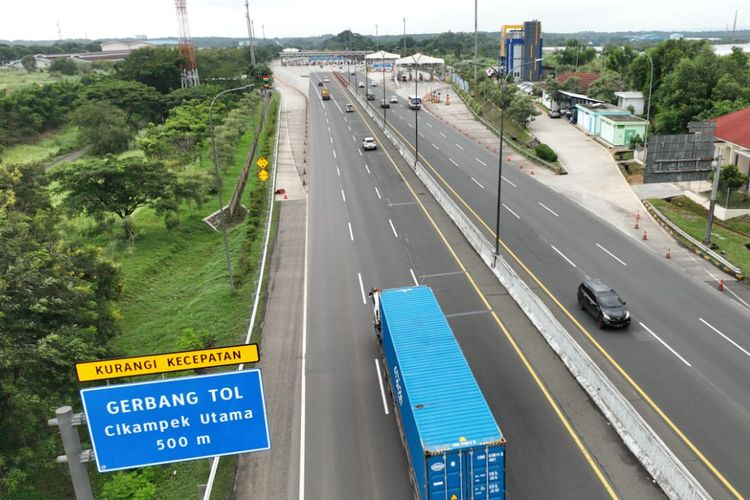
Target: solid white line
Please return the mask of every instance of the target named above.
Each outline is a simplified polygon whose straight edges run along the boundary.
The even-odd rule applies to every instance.
[[[377,195],[379,199],[382,199],[381,195],[377,187],[374,188]]]
[[[460,166],[451,158],[449,158],[449,161],[457,167]]]
[[[371,174],[370,170],[367,164],[365,164],[365,167],[368,174]]]
[[[569,258],[553,245],[550,245],[552,249],[556,252],[572,266],[572,267],[577,268],[576,264],[572,262]]]
[[[689,367],[693,366],[679,354],[664,341],[645,325],[641,322],[638,324],[643,328],[655,338],[664,346],[677,357],[685,364]]]
[[[608,250],[598,243],[596,243],[596,247],[597,246],[602,250],[608,254],[613,258],[619,262],[624,266],[628,265],[627,264]]]
[[[473,177],[470,177],[472,181],[474,181],[480,188],[484,189],[486,188]]]
[[[458,149],[463,150],[465,149],[458,144],[455,144]]]
[[[487,165],[487,164],[478,158],[475,158],[475,160],[481,164],[486,167]]]
[[[301,403],[300,409],[301,413],[300,422],[300,458],[299,499],[304,500],[305,484],[305,440],[306,418],[306,378],[305,374],[306,366],[307,321],[307,298],[308,276],[309,219],[309,201],[306,206],[305,241],[305,256],[303,284],[302,337],[301,386],[301,391],[300,395]]]
[[[439,151],[439,147],[434,144],[431,145],[435,148],[435,149]]]
[[[428,122],[425,122],[427,126],[431,127],[432,129],[433,125]]]
[[[725,291],[730,293],[737,301],[743,305],[748,308],[750,308],[750,304],[749,304],[741,298],[734,292],[729,287],[725,287],[724,289]],[[705,269],[703,270],[718,284],[720,280],[719,279],[719,278],[707,270]]]
[[[501,176],[501,179],[509,184],[514,187],[518,187],[512,181],[508,180],[505,176]]]
[[[350,237],[351,241],[354,241],[354,238],[352,229],[351,222],[348,222],[348,230],[349,228]]]
[[[389,219],[389,222],[395,237],[398,238],[398,234],[397,233],[394,225],[391,219]]]
[[[538,202],[538,204],[551,213],[556,217],[559,217],[559,215],[552,210],[541,202]]]
[[[501,205],[507,210],[513,214],[516,218],[520,220],[520,216],[517,214],[504,203]]]
[[[377,358],[375,358],[375,361],[378,379],[379,384],[381,393],[382,400],[385,413],[387,416],[389,413],[385,393],[380,366],[380,364]]]
[[[447,138],[447,137],[443,132],[439,132],[439,134],[445,138]]]
[[[413,270],[414,269],[410,269],[410,272],[415,284],[415,286],[419,286],[419,283],[417,278]]]
[[[360,286],[363,303],[363,304],[367,305],[366,298],[361,273],[358,273],[359,284]]]
[[[703,319],[699,317],[698,319],[703,323],[725,339],[738,349],[744,353],[745,355],[750,356],[750,352],[749,352],[723,333]]]
[[[346,202],[345,194],[343,189],[341,189],[342,198],[343,202]]]

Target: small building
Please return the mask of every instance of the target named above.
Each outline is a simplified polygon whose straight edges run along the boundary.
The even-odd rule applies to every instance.
[[[129,41],[118,41],[114,40],[114,41],[103,42],[101,45],[101,52],[118,51],[131,51],[142,48],[153,47],[154,45],[150,43],[141,40]]]
[[[629,146],[631,138],[637,135],[641,138],[645,137],[646,129],[648,124],[646,120],[629,114],[617,115],[605,115],[600,117],[601,123],[600,138],[612,146]]]
[[[622,115],[630,116],[629,112],[625,110],[606,103],[580,103],[575,105],[577,118],[576,119],[576,125],[585,132],[591,135],[599,136],[601,128],[601,116]]]
[[[579,84],[576,92],[585,94],[588,90],[590,85],[601,77],[601,73],[591,72],[566,72],[556,78],[560,83],[564,83],[572,79],[577,79]]]
[[[643,115],[644,111],[644,97],[641,91],[620,91],[613,94],[618,98],[617,107],[623,109],[627,109],[632,105],[632,114],[639,115]]]
[[[718,117],[711,120],[716,123],[716,132],[715,130],[716,141],[715,146],[717,154],[721,154],[722,164],[731,164],[737,166],[738,170],[746,175],[750,175],[750,106],[741,110]]]

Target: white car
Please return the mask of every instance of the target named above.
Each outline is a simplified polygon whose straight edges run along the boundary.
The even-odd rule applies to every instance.
[[[371,81],[371,87],[377,87],[377,83],[375,81]]]
[[[390,98],[390,103],[398,103],[398,99],[396,95],[392,95]]]
[[[377,145],[373,137],[365,137],[362,142],[363,149],[366,150],[373,150],[377,149]]]
[[[324,78],[323,81],[324,83],[328,83],[330,82],[329,78]]]
[[[365,88],[365,83],[363,82],[359,82],[358,84],[358,88]]]

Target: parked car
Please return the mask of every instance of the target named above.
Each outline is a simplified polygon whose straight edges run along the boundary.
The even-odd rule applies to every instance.
[[[381,99],[380,107],[383,108],[390,108],[390,103],[385,99]]]
[[[547,113],[550,118],[555,118],[553,119],[559,118],[562,116],[559,110],[555,109],[556,110],[551,110]]]
[[[368,90],[367,95],[367,100],[369,101],[373,101],[375,100],[375,96],[373,92],[369,92]]]
[[[345,111],[348,113],[349,112],[353,112],[354,110],[354,106],[350,103],[346,103],[345,107]]]
[[[366,150],[373,150],[377,149],[377,145],[373,137],[365,137],[362,142],[363,149]]]
[[[612,288],[599,279],[588,279],[579,285],[577,297],[580,308],[589,312],[595,320],[599,328],[604,328],[605,326],[620,327],[625,328],[630,324],[631,318],[629,310],[625,307],[626,303],[620,297]]]
[[[319,87],[323,87],[324,85],[323,81],[318,81],[318,82],[317,86]]]
[[[398,103],[398,97],[396,95],[392,95],[390,98],[390,103]]]
[[[359,82],[358,84],[358,88],[365,88],[365,83],[363,82]]]

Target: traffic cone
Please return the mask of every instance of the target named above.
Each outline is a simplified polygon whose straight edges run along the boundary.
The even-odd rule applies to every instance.
[[[639,211],[636,211],[635,217],[637,221],[638,220],[640,219],[640,215]]]
[[[721,279],[718,286],[719,291],[723,291],[724,289],[724,281],[725,280]]]
[[[666,254],[666,259],[671,259],[671,251],[668,247]]]
[[[634,229],[638,230],[640,228],[639,225],[638,219],[637,218],[634,226]]]
[[[648,239],[647,232],[648,231],[644,230],[642,239],[645,241],[649,240]]]
[[[530,175],[534,176],[532,175],[536,175],[534,174],[534,170],[532,167],[530,174]]]

